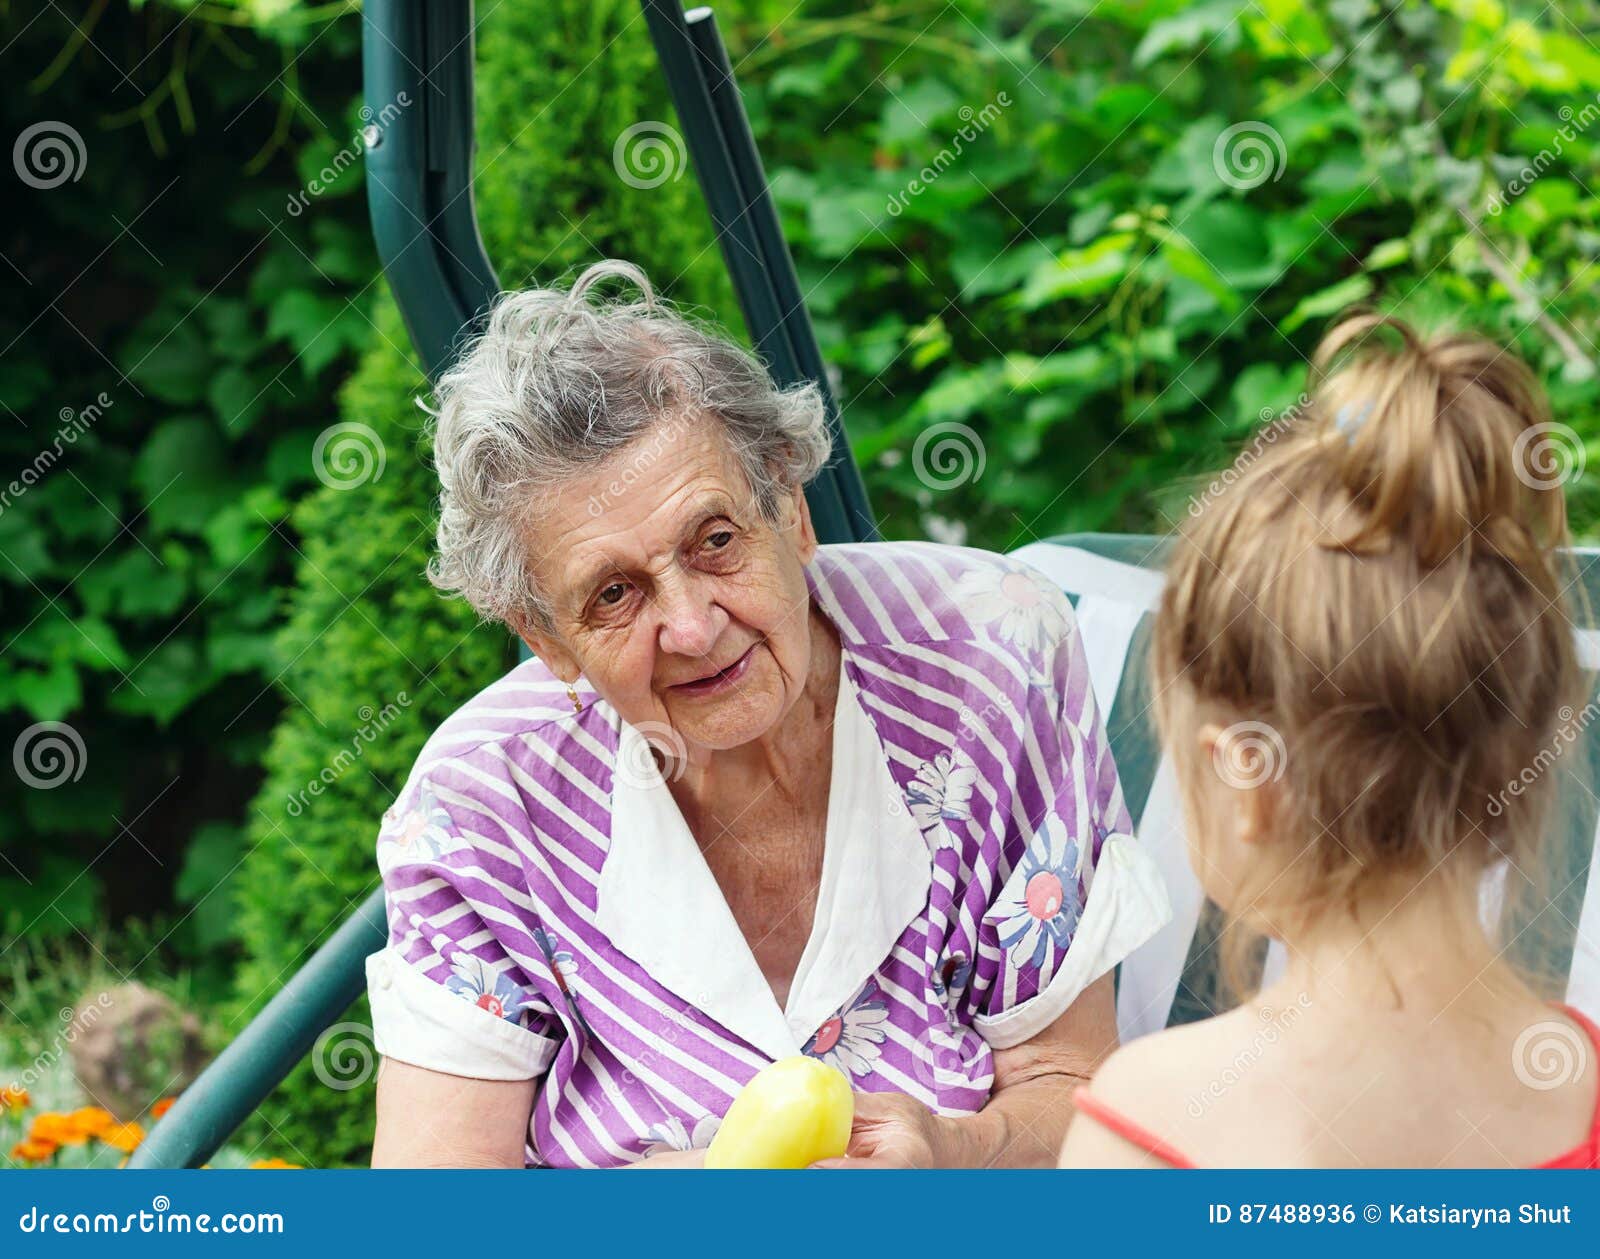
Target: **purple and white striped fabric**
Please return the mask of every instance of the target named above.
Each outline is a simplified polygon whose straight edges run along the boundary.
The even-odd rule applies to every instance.
[[[989,1099],[994,1051],[1025,1042],[1055,1021],[1086,986],[1151,936],[1171,912],[1155,867],[1134,842],[1070,604],[1033,569],[985,552],[918,542],[823,546],[807,570],[813,601],[838,629],[843,651],[822,877],[815,920],[785,1007],[779,1008],[640,735],[580,680],[581,711],[538,660],[521,664],[450,717],[429,741],[380,832],[377,849],[389,906],[390,945],[367,961],[376,1040],[383,1055],[450,1074],[489,1079],[541,1079],[525,1150],[529,1165],[617,1166],[663,1150],[705,1146],[738,1090],[766,1062],[802,1051],[837,1066],[859,1091],[903,1091],[944,1114],[975,1113]]]

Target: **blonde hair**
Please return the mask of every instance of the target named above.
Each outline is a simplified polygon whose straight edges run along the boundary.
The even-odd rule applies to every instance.
[[[1368,893],[1443,874],[1474,890],[1485,870],[1504,857],[1519,870],[1536,869],[1555,773],[1506,799],[1506,788],[1547,748],[1579,676],[1567,603],[1566,514],[1559,476],[1552,476],[1548,405],[1530,370],[1511,353],[1480,337],[1447,332],[1425,338],[1398,319],[1364,314],[1339,323],[1316,350],[1306,402],[1281,434],[1184,525],[1175,545],[1153,637],[1154,702],[1164,742],[1181,758],[1197,756],[1196,719],[1203,715],[1245,724],[1247,752],[1277,760],[1281,833],[1296,844],[1296,859],[1272,875],[1271,910],[1309,923],[1329,911],[1352,910]],[[1239,949],[1232,948],[1226,972],[1237,974]]]

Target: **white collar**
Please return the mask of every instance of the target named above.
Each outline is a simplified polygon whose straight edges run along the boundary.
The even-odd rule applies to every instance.
[[[862,705],[846,659],[841,659],[834,723],[824,858],[815,919],[784,1009],[780,1009],[639,731],[621,723],[617,764],[649,768],[625,782],[619,775],[613,788],[610,844],[597,881],[597,926],[656,981],[774,1059],[796,1054],[821,1023],[844,1006],[887,957],[903,931],[925,907],[931,885],[930,851],[890,773],[882,743]]]

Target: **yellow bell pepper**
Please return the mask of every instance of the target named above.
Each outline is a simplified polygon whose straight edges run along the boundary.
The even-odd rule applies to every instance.
[[[795,1056],[771,1063],[750,1080],[734,1100],[706,1153],[706,1168],[803,1168],[818,1160],[842,1156],[847,1147],[853,1120],[853,1098],[849,1084],[839,1071],[807,1056]]]

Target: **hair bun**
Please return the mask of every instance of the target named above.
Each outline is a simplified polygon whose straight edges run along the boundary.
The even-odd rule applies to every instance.
[[[1364,313],[1341,321],[1322,341],[1313,359],[1313,408],[1357,518],[1326,522],[1337,545],[1359,552],[1385,549],[1397,541],[1410,545],[1424,567],[1437,566],[1459,547],[1490,550],[1517,564],[1542,564],[1545,551],[1565,534],[1566,518],[1562,488],[1581,454],[1572,431],[1552,423],[1544,393],[1526,364],[1515,354],[1480,336],[1451,332],[1424,337],[1399,318]]]

